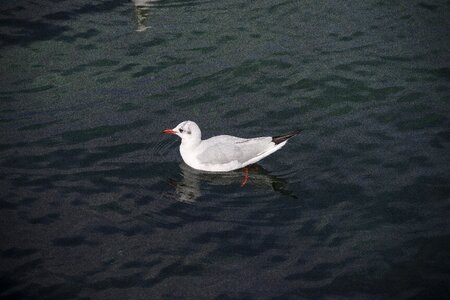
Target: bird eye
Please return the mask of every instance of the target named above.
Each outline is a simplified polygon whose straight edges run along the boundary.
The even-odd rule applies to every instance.
[[[183,131],[183,129],[179,129],[179,132],[182,133]]]

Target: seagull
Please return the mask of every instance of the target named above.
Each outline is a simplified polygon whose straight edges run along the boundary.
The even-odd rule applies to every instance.
[[[255,163],[282,148],[290,138],[300,133],[302,130],[296,130],[283,135],[270,137],[243,138],[227,135],[223,135],[215,136],[205,140],[201,140],[201,131],[198,125],[192,121],[183,121],[174,128],[163,130],[162,133],[167,134],[176,135],[181,138],[180,153],[184,162],[193,169],[210,172],[226,172],[238,169],[245,168],[246,174],[246,178],[248,178],[248,171],[247,166]]]

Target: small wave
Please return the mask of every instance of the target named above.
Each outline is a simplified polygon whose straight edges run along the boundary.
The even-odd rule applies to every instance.
[[[157,143],[153,149],[151,149],[150,153],[154,154],[154,155],[159,157],[164,156],[166,156],[174,146],[175,144],[179,143],[179,141],[175,139],[163,139]]]
[[[177,7],[192,6],[199,5],[207,3],[212,1],[197,0],[191,1],[193,0],[170,0],[166,1],[162,0],[133,0],[134,5],[137,7],[144,7],[150,8],[148,7],[156,8]]]

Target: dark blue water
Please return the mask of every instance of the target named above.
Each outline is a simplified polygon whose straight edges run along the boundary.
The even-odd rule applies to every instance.
[[[0,299],[446,299],[450,293],[450,108],[449,1],[441,1],[189,1],[57,1],[2,1],[0,5],[0,242]],[[198,122],[205,137],[226,133],[243,137],[282,134],[297,127],[305,130],[279,151],[251,168],[249,182],[241,188],[242,170],[218,175],[195,171],[182,163],[176,138],[160,135],[161,130],[188,119]]]

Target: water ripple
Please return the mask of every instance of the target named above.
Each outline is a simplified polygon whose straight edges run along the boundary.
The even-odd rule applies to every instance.
[[[449,189],[448,46],[448,3],[415,1],[404,6],[394,2],[354,2],[351,9],[333,2],[314,3],[289,0],[239,1],[168,0],[152,1],[42,1],[35,3],[24,1],[4,3],[0,12],[2,84],[0,91],[0,213],[1,227],[0,264],[1,298],[34,299],[128,298],[221,299],[443,299],[448,294],[449,246]],[[183,163],[178,151],[179,139],[160,134],[162,129],[171,127],[188,118],[200,124],[205,138],[224,133],[245,137],[280,134],[300,127],[304,131],[279,151],[251,167],[248,183],[241,187],[245,172],[209,173],[193,170]]]

